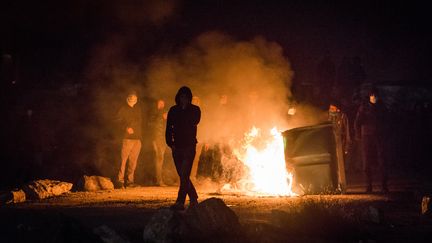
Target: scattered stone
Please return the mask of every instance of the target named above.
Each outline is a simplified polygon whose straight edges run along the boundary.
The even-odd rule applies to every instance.
[[[11,204],[25,202],[26,200],[26,196],[23,190],[18,189],[14,189],[14,190],[0,193],[0,205],[3,204]]]
[[[165,242],[167,243],[179,241],[183,235],[187,234],[187,229],[184,228],[185,224],[183,223],[185,215],[177,211],[174,211],[166,208],[162,208],[157,211],[152,217],[149,222],[144,229],[143,238],[145,242]]]
[[[24,191],[20,189],[16,189],[16,190],[11,191],[12,196],[11,200],[6,203],[18,203],[25,202],[26,200],[26,195]]]
[[[25,192],[27,198],[32,199],[44,199],[49,197],[58,196],[62,194],[70,191],[73,185],[72,183],[58,181],[45,179],[46,180],[36,180],[31,182],[23,187],[23,191]]]
[[[174,211],[167,209],[160,209],[152,218],[144,229],[143,237],[145,242],[182,242],[197,241],[216,240],[220,241],[229,240],[233,240],[241,234],[241,227],[237,216],[221,199],[215,198],[210,198],[200,203],[196,206],[184,212]]]
[[[382,214],[379,209],[376,208],[372,206],[369,206],[369,207],[363,210],[361,214],[361,218],[363,221],[370,222],[378,224],[382,222]]]
[[[111,180],[110,178],[99,176],[88,176],[84,175],[78,182],[75,189],[79,191],[91,191],[108,190],[112,190],[114,189],[114,185]]]
[[[93,229],[93,233],[99,236],[102,241],[106,243],[129,243],[129,241],[124,239],[120,236],[112,229],[105,225],[103,225]]]
[[[187,222],[190,228],[191,228],[202,236],[221,235],[235,235],[239,233],[241,227],[237,216],[221,199],[217,198],[210,198],[200,203],[195,207],[192,208],[187,211]]]
[[[423,196],[422,201],[422,205],[421,203],[422,209],[422,215],[430,214],[431,212],[431,198],[427,196]]]

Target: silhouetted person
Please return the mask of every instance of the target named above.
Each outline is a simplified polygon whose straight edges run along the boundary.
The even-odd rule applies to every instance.
[[[328,115],[328,120],[332,122],[334,126],[335,132],[337,136],[340,136],[344,154],[347,154],[349,150],[351,142],[351,139],[349,126],[349,122],[348,118],[345,113],[341,111],[340,106],[337,102],[331,102],[329,106]]]
[[[197,141],[196,137],[197,133],[197,126],[201,117],[201,111],[198,106],[191,104],[192,100],[192,91],[187,87],[183,86],[178,91],[175,97],[176,104],[169,109],[165,136],[167,145],[172,149],[172,153],[177,172],[180,178],[180,185],[177,199],[175,204],[171,206],[171,209],[176,210],[183,210],[186,197],[188,194],[190,201],[190,207],[197,205],[198,195],[190,179],[190,175],[194,158],[196,153],[196,147]]]
[[[337,149],[337,155],[339,158],[339,166],[341,170],[345,170],[348,160],[348,154],[350,150],[351,145],[351,141],[349,125],[349,121],[347,115],[342,111],[338,102],[331,102],[329,106],[328,115],[328,120],[332,122],[334,131],[336,137]],[[346,186],[344,183],[341,186],[342,191],[344,191]],[[345,182],[345,179],[340,180]]]
[[[369,92],[369,100],[361,105],[358,110],[355,121],[355,126],[356,138],[361,140],[363,167],[367,181],[367,187],[366,192],[368,193],[372,192],[372,168],[378,165],[380,169],[382,177],[382,190],[384,193],[388,192],[387,181],[387,172],[386,163],[383,157],[384,135],[385,115],[385,110],[375,89]]]
[[[161,99],[157,100],[157,105],[155,111],[153,111],[150,122],[151,129],[153,130],[153,136],[152,143],[155,154],[155,171],[156,181],[157,185],[161,186],[165,186],[162,175],[162,169],[164,161],[164,157],[166,149],[165,136],[165,128],[167,117],[167,113],[165,109],[165,101]]]
[[[120,109],[115,120],[119,122],[123,131],[123,136],[121,154],[121,163],[117,178],[116,186],[117,188],[130,187],[135,187],[134,180],[134,175],[141,148],[142,130],[142,114],[141,107],[137,105],[138,99],[136,91],[130,91],[126,99],[126,103]],[[127,178],[124,177],[126,173]]]

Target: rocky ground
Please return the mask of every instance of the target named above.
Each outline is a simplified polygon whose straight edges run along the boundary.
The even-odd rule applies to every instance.
[[[432,242],[432,217],[421,214],[422,193],[415,190],[398,190],[386,195],[376,194],[367,195],[359,193],[360,188],[352,186],[346,195],[319,195],[295,197],[266,197],[248,196],[232,193],[216,193],[214,189],[198,188],[201,201],[214,197],[222,199],[229,208],[237,215],[242,226],[242,233],[232,241],[258,242],[308,242],[313,241],[338,242],[385,242],[389,241],[408,242]],[[143,231],[147,224],[158,209],[174,204],[178,187],[143,187],[92,192],[70,192],[57,197],[40,200],[32,200],[12,205],[0,206],[0,242],[75,242],[96,241],[105,239],[117,239],[117,242],[143,242]],[[95,237],[94,232],[104,232]],[[79,235],[85,235],[84,239]]]

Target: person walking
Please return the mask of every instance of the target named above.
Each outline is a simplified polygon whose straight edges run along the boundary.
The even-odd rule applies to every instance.
[[[166,139],[166,144],[171,148],[174,161],[177,172],[180,178],[180,184],[177,199],[175,204],[171,206],[171,209],[176,210],[183,210],[187,194],[190,200],[189,208],[198,205],[198,196],[194,186],[190,179],[190,175],[194,158],[196,153],[196,147],[197,141],[196,137],[197,133],[197,126],[201,118],[201,111],[199,107],[192,104],[192,92],[190,88],[183,86],[178,91],[175,97],[175,105],[171,107],[168,113],[165,137]]]

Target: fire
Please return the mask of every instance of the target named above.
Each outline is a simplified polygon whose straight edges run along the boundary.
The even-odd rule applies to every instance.
[[[240,149],[234,149],[234,153],[246,168],[246,172],[243,177],[239,182],[239,189],[244,191],[248,194],[252,195],[275,196],[293,196],[296,194],[292,192],[292,186],[293,178],[292,174],[287,171],[284,156],[284,148],[283,137],[276,127],[270,130],[269,134],[262,134],[260,129],[253,127],[249,132],[245,134],[244,141]]]

